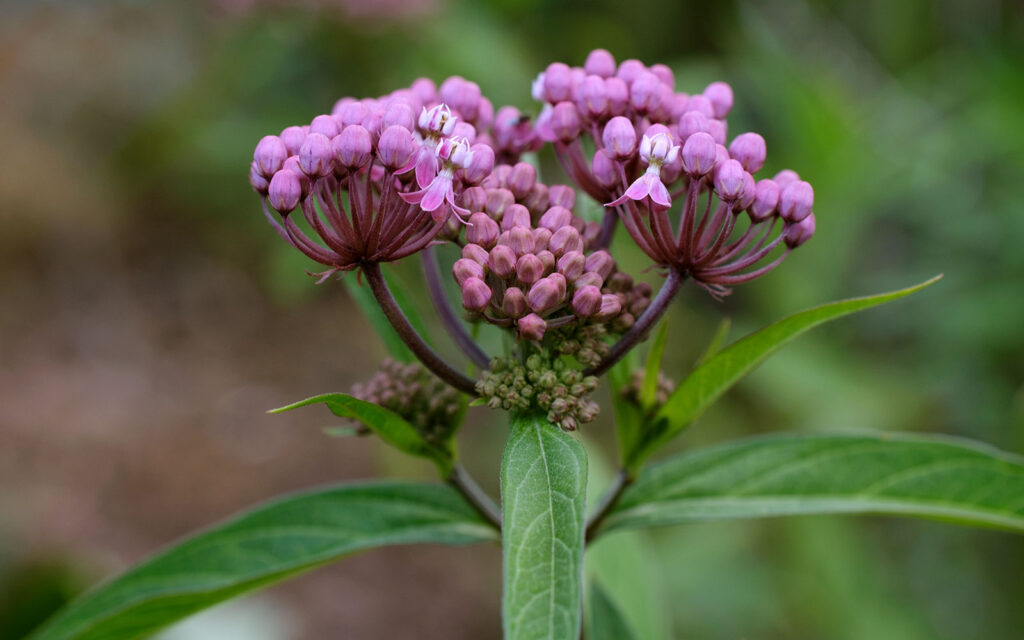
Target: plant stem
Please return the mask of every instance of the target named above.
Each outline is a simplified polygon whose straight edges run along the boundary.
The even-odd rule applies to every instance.
[[[447,480],[449,484],[459,491],[469,504],[497,530],[501,531],[501,522],[500,511],[492,499],[472,478],[462,465],[455,463]]]
[[[587,523],[585,533],[585,541],[589,543],[593,539],[604,520],[611,512],[620,498],[623,492],[634,480],[624,468],[617,473],[612,484],[602,497],[600,501],[597,509]]]
[[[475,365],[485,370],[490,367],[490,359],[487,355],[473,339],[449,303],[444,290],[435,247],[427,247],[421,255],[425,278],[430,296],[435,308],[440,316],[449,335],[456,344]]]
[[[637,344],[645,338],[649,330],[666,312],[672,300],[678,292],[685,278],[678,268],[670,267],[670,271],[664,283],[656,296],[648,307],[629,330],[611,347],[608,354],[595,366],[584,371],[585,375],[599,376],[611,368]]]
[[[399,337],[428,370],[453,387],[471,396],[476,396],[475,381],[454,368],[429,347],[411,324],[395,300],[386,282],[379,264],[370,262],[363,265],[363,272],[369,283],[375,299]]]

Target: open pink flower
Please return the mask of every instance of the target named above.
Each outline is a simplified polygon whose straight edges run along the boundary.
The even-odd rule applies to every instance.
[[[640,201],[648,197],[656,204],[666,208],[671,206],[670,194],[661,179],[661,170],[663,165],[675,162],[679,155],[680,149],[679,145],[673,145],[671,136],[666,133],[657,133],[650,137],[643,135],[640,147],[640,156],[648,165],[646,172],[632,183],[621,197],[605,205],[611,207],[617,206],[629,199]]]
[[[399,194],[403,200],[412,204],[419,204],[423,210],[431,213],[434,220],[438,223],[447,217],[447,210],[442,207],[446,202],[462,223],[466,223],[465,218],[470,215],[470,211],[455,204],[454,175],[457,169],[466,169],[471,165],[474,154],[466,138],[443,138],[436,148],[436,157],[441,167],[426,187],[414,192]]]

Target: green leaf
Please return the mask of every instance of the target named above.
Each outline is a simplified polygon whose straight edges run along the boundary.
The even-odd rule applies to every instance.
[[[918,285],[893,292],[830,303],[794,314],[743,338],[720,351],[694,370],[692,374],[681,383],[655,417],[650,427],[644,430],[643,437],[627,456],[627,467],[634,472],[644,460],[667,441],[685,429],[726,391],[784,345],[805,332],[825,322],[907,296],[936,282],[940,275]]]
[[[689,452],[648,468],[626,492],[602,529],[606,531],[716,519],[831,513],[858,513],[914,516],[1024,532],[1024,459],[970,441],[939,436],[878,434],[874,435],[778,435],[749,439]]]
[[[581,588],[585,523],[584,516],[587,479],[587,458],[583,446],[573,437],[536,415],[512,415],[511,432],[503,454],[501,474],[503,567],[504,585],[502,614],[505,640],[575,640],[580,633]]]
[[[318,489],[275,500],[191,537],[72,602],[32,636],[32,640],[118,640],[142,637],[211,605],[333,561],[345,555],[379,546],[420,543],[465,544],[495,539],[496,534],[454,490],[442,485],[385,482]]]
[[[446,442],[442,445],[427,441],[417,429],[399,415],[377,404],[365,401],[343,393],[330,393],[316,396],[270,411],[270,413],[280,413],[298,408],[322,403],[326,405],[334,415],[358,420],[372,430],[385,442],[410,455],[427,458],[435,462],[443,477],[447,477],[454,461],[453,441]]]
[[[589,595],[585,609],[586,615],[586,639],[591,640],[635,640],[636,636],[629,627],[621,611],[598,581],[591,581],[589,591]]]
[[[646,363],[644,376],[640,392],[640,403],[645,411],[650,411],[655,403],[657,395],[658,375],[661,368],[661,364],[666,342],[668,325],[668,321],[663,321],[653,343]]]
[[[624,455],[632,450],[639,431],[645,427],[645,416],[635,402],[626,399],[624,392],[631,383],[632,372],[638,368],[637,356],[635,351],[631,351],[618,363],[610,369],[606,377],[609,386],[620,452]]]
[[[721,320],[705,350],[695,363],[694,368],[698,367],[720,351],[725,340],[728,336],[729,331],[731,327],[731,319],[727,317]]]
[[[355,437],[360,435],[360,430],[358,427],[348,426],[333,426],[331,427],[325,427],[323,430],[324,434],[333,438],[340,438]]]
[[[396,360],[406,363],[417,362],[416,358],[409,350],[395,331],[380,308],[368,286],[363,286],[353,277],[343,277],[341,280],[352,298],[383,341],[390,355]],[[390,286],[393,296],[417,332],[429,343],[426,325],[405,293],[403,287]]]

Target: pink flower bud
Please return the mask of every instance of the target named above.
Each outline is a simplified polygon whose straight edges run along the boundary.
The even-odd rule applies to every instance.
[[[783,232],[785,242],[790,249],[794,249],[800,246],[809,240],[814,234],[816,225],[815,221],[815,217],[812,212],[798,222],[787,224]]]
[[[249,176],[250,184],[256,192],[262,195],[266,195],[269,184],[269,180],[263,176],[257,165],[255,159],[250,166],[250,172]]]
[[[284,162],[289,155],[287,148],[283,141],[278,136],[264,136],[256,146],[254,154],[254,161],[257,167],[263,176],[268,178],[272,176],[281,169]]]
[[[670,68],[663,64],[659,63],[651,66],[649,71],[652,73],[666,86],[671,90],[674,90],[675,84],[675,80],[674,75]]]
[[[608,99],[604,80],[596,75],[588,75],[576,89],[576,103],[581,113],[589,119],[597,120],[607,112],[608,106]]]
[[[702,132],[708,133],[710,130],[709,119],[700,112],[696,111],[686,111],[679,120],[678,130],[679,138],[684,143],[689,137],[695,133]]]
[[[728,148],[730,155],[741,163],[745,170],[755,173],[763,167],[766,156],[766,145],[763,137],[756,133],[750,132],[741,134],[734,139]]]
[[[561,273],[555,272],[548,275],[546,279],[555,283],[557,289],[559,302],[565,298],[567,290],[567,280]]]
[[[603,319],[611,318],[621,312],[621,303],[618,296],[613,294],[604,294],[601,298],[601,302],[597,317]]]
[[[488,306],[492,294],[491,290],[481,278],[471,277],[465,280],[461,286],[463,307],[468,310],[477,312],[481,312]]]
[[[528,305],[534,312],[541,313],[553,309],[560,303],[557,283],[549,278],[543,278],[536,281],[531,287],[527,296]]]
[[[661,80],[654,74],[648,71],[644,71],[637,76],[630,84],[630,100],[633,107],[639,112],[644,113],[654,110],[659,104],[661,97]]]
[[[486,249],[476,244],[469,243],[462,247],[461,254],[461,258],[473,260],[482,266],[488,265],[489,255]]]
[[[621,79],[629,85],[638,77],[647,70],[646,66],[640,61],[635,59],[627,59],[620,63],[616,76]]]
[[[494,218],[501,218],[506,208],[515,202],[515,195],[507,189],[501,188],[489,188],[487,191],[487,199],[484,211]],[[494,173],[498,173],[498,169],[503,168],[499,166]]]
[[[302,184],[299,177],[293,171],[282,169],[274,174],[268,185],[268,200],[272,207],[284,216],[296,208],[303,195]]]
[[[367,130],[360,125],[349,125],[339,135],[332,140],[332,149],[341,165],[351,170],[362,166],[369,161],[372,150],[372,140]]]
[[[575,190],[571,187],[567,185],[553,185],[549,187],[548,195],[549,193],[548,207],[560,206],[568,209],[572,209],[575,203]]]
[[[522,204],[530,210],[531,214],[536,213],[538,214],[547,208],[548,198],[548,187],[542,183],[538,182],[533,186],[528,193],[522,200]]]
[[[755,224],[767,219],[775,212],[779,200],[780,190],[777,184],[772,180],[768,179],[764,179],[757,182],[755,188],[755,198],[748,211],[751,219]]]
[[[299,126],[291,126],[284,129],[281,133],[280,139],[284,144],[287,150],[287,155],[297,155],[299,149],[307,134],[306,128]]]
[[[683,146],[681,154],[684,168],[691,176],[699,176],[707,174],[714,166],[716,155],[715,141],[710,134],[703,132],[696,132],[689,136]]]
[[[406,102],[394,100],[385,109],[381,125],[386,129],[391,126],[401,126],[407,130],[412,131],[416,124],[416,117],[412,107]]]
[[[624,115],[629,107],[629,87],[625,81],[617,77],[613,77],[605,80],[605,91],[608,102],[608,115]]]
[[[581,251],[573,251],[564,253],[557,263],[558,272],[562,274],[569,281],[575,281],[584,271],[586,263],[586,259]]]
[[[482,144],[474,144],[471,148],[471,160],[468,167],[464,169],[462,176],[466,183],[476,185],[481,183],[484,179],[490,175],[494,167],[494,151],[490,146]]]
[[[572,302],[572,307],[575,314],[581,317],[586,318],[596,315],[601,310],[602,302],[602,295],[600,289],[595,286],[587,285],[576,289]]]
[[[704,90],[703,95],[711,104],[713,108],[712,116],[716,118],[722,119],[726,117],[730,111],[733,105],[733,92],[730,86],[726,83],[720,81],[711,83]]]
[[[742,192],[745,172],[741,164],[736,159],[730,159],[717,168],[714,177],[714,184],[719,196],[723,201],[732,202],[738,199]]]
[[[604,150],[600,150],[594,153],[592,164],[592,172],[596,180],[603,188],[609,189],[620,183],[620,177],[617,163],[606,154]]]
[[[481,98],[481,90],[477,84],[459,76],[452,76],[444,81],[439,90],[441,101],[447,104],[456,110],[467,120],[476,121],[478,115],[479,105]]]
[[[562,101],[555,105],[551,114],[549,124],[556,138],[563,143],[567,143],[579,137],[581,129],[581,120],[579,111],[574,103],[566,101]]]
[[[687,112],[686,107],[689,101],[689,95],[681,92],[681,93],[674,93],[670,100],[669,111],[669,118],[674,121],[679,121],[683,115]]]
[[[345,127],[362,124],[369,114],[369,110],[361,103],[356,101],[352,101],[340,107],[337,113],[338,118]]]
[[[561,257],[564,253],[572,251],[582,251],[583,247],[582,239],[578,231],[573,226],[563,226],[555,230],[548,244],[549,250],[557,257]]]
[[[544,267],[544,273],[549,273],[556,267],[556,259],[553,253],[547,250],[538,250],[535,254],[540,260]]]
[[[591,271],[587,271],[575,280],[574,285],[577,288],[588,286],[593,286],[599,289],[603,286],[604,280],[602,276],[599,273]]]
[[[486,249],[493,247],[499,235],[500,231],[497,223],[486,214],[481,212],[476,212],[471,215],[466,230],[466,238],[468,242],[477,244]]]
[[[621,116],[616,116],[609,120],[603,129],[602,140],[606,152],[612,157],[618,160],[625,160],[633,156],[636,152],[637,136],[634,126],[628,118]]]
[[[537,178],[537,173],[535,168],[527,162],[520,162],[513,166],[508,178],[508,188],[512,193],[516,199],[525,197],[536,182]]]
[[[608,278],[615,268],[615,263],[614,259],[608,251],[603,249],[594,252],[587,257],[586,264],[586,271],[597,273],[603,280]]]
[[[556,62],[550,64],[543,74],[542,96],[544,100],[552,104],[572,99],[573,79],[571,69],[564,63]]]
[[[508,206],[505,210],[501,220],[501,228],[506,231],[510,230],[514,227],[519,226],[531,228],[531,218],[529,210],[525,206],[515,203]]]
[[[545,320],[535,313],[531,313],[521,318],[517,321],[517,325],[521,338],[530,340],[537,341],[542,339],[547,326]]]
[[[550,230],[546,228],[541,227],[539,228],[533,229],[534,247],[534,252],[546,251],[552,234]]]
[[[299,164],[303,172],[312,179],[327,176],[333,171],[333,153],[331,141],[324,135],[320,133],[309,133],[299,150]]]
[[[520,288],[516,287],[508,287],[505,291],[502,303],[502,311],[507,315],[513,318],[518,318],[524,315],[528,311],[528,306],[526,296]]]
[[[310,125],[309,133],[319,133],[323,135],[328,139],[332,138],[340,133],[337,122],[331,115],[317,115],[312,121]]]
[[[710,119],[708,122],[708,131],[717,144],[725,144],[727,137],[727,124],[724,120]]]
[[[411,132],[403,126],[397,124],[388,127],[383,131],[379,139],[377,149],[377,155],[384,167],[394,170],[408,166],[416,150],[416,144]]]
[[[410,90],[424,103],[432,103],[438,101],[437,89],[435,84],[430,78],[419,78],[410,85]]]
[[[752,175],[748,172],[744,172],[743,185],[740,196],[733,208],[734,212],[738,212],[750,207],[756,198],[756,182]]]
[[[490,252],[487,259],[487,265],[494,274],[501,278],[508,278],[515,272],[516,264],[516,256],[514,251],[509,247],[505,245],[496,245]]]
[[[699,111],[709,119],[714,118],[714,108],[711,102],[704,95],[695,95],[690,97],[687,107],[687,111]]]
[[[565,226],[571,225],[573,217],[572,213],[569,209],[559,206],[553,206],[546,211],[541,217],[539,221],[539,226],[549,230],[553,233]]]
[[[452,130],[451,137],[456,138],[465,138],[470,145],[475,141],[477,134],[476,128],[471,124],[460,119],[454,126]]]
[[[473,212],[479,212],[484,210],[486,204],[487,194],[486,190],[480,186],[473,186],[465,189],[461,195],[461,205],[465,208]],[[474,162],[476,157],[474,150]]]
[[[506,232],[507,236],[507,241],[503,244],[508,244],[516,254],[518,256],[533,252],[534,248],[534,240],[531,229],[521,226],[516,226]]]
[[[542,278],[545,270],[543,262],[535,254],[530,253],[520,256],[515,265],[515,270],[517,278],[525,284],[532,285]]]
[[[813,187],[805,181],[797,180],[781,188],[778,209],[782,218],[788,222],[799,222],[806,218],[812,211],[814,199]]]
[[[773,177],[773,179],[781,189],[788,185],[789,183],[794,182],[800,179],[799,175],[794,171],[787,169],[781,171]]]
[[[585,73],[599,76],[603,78],[614,76],[616,69],[616,65],[615,60],[611,53],[603,49],[595,49],[589,53],[584,64]]]
[[[470,259],[461,258],[453,264],[452,270],[453,275],[457,283],[462,286],[469,277],[484,279],[484,269],[480,264]]]

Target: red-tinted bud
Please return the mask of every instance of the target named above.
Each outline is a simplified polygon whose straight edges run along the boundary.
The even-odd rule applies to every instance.
[[[377,155],[384,167],[394,170],[408,166],[416,149],[416,144],[412,134],[408,129],[401,125],[396,124],[388,127],[383,131],[378,142]]]
[[[480,212],[485,209],[487,198],[487,192],[483,187],[479,186],[465,188],[460,197],[461,206],[471,211]],[[476,157],[474,152],[474,159]]]
[[[727,124],[724,120],[710,119],[708,122],[708,131],[717,144],[725,145],[727,137]]]
[[[502,311],[507,315],[513,318],[518,318],[524,315],[528,311],[528,306],[526,296],[520,288],[516,287],[508,287],[505,291],[502,303]]]
[[[704,175],[711,171],[714,166],[716,155],[715,141],[710,134],[703,132],[698,132],[689,136],[682,148],[681,155],[684,169],[691,175],[696,176]]]
[[[621,303],[618,296],[613,294],[604,294],[601,298],[601,302],[599,310],[597,314],[599,318],[606,319],[615,316],[621,312]]]
[[[475,144],[471,146],[472,155],[472,159],[469,166],[463,170],[462,175],[465,182],[469,184],[475,185],[479,184],[493,172],[495,158],[493,149],[490,146],[482,144]]]
[[[755,223],[760,222],[768,218],[774,214],[779,200],[780,190],[777,184],[772,180],[768,179],[764,179],[757,182],[755,188],[755,198],[748,210],[751,220]]]
[[[581,114],[593,120],[598,119],[606,113],[608,108],[608,100],[604,81],[601,77],[589,74],[577,88],[576,93],[576,102]]]
[[[298,154],[298,151],[308,132],[304,127],[298,126],[290,126],[283,130],[280,137],[286,148],[289,156]]]
[[[608,113],[611,115],[624,115],[629,107],[629,87],[625,81],[616,77],[605,79],[605,91],[608,102]]]
[[[709,119],[714,118],[714,108],[710,101],[703,95],[692,95],[687,105],[687,111],[699,111]]]
[[[594,252],[587,257],[586,264],[586,270],[589,272],[596,272],[603,280],[608,278],[615,268],[615,263],[614,259],[608,251],[603,249]]]
[[[603,188],[610,189],[621,182],[617,163],[606,154],[602,149],[594,153],[592,164],[592,172],[596,180]]]
[[[254,161],[261,174],[265,177],[269,178],[281,169],[284,162],[290,154],[289,154],[285,144],[278,136],[264,136],[257,145],[254,152]]]
[[[674,75],[670,68],[663,64],[659,63],[651,66],[649,71],[652,73],[665,85],[671,90],[674,90],[675,86],[675,80]]]
[[[303,189],[299,176],[289,170],[282,169],[273,175],[268,186],[268,200],[272,207],[283,215],[289,213],[297,207],[303,195]]]
[[[547,250],[550,239],[552,235],[551,230],[541,227],[539,228],[533,229],[534,245],[534,251],[538,252]]]
[[[572,251],[582,251],[583,247],[582,239],[578,231],[573,226],[564,226],[555,230],[548,244],[549,250],[557,257],[561,257],[564,253]]]
[[[658,76],[648,71],[644,71],[637,76],[630,84],[630,100],[633,107],[638,111],[644,113],[649,112],[657,108],[660,104],[662,83]]]
[[[249,176],[250,184],[256,192],[262,195],[266,195],[269,184],[269,180],[263,176],[254,159],[250,166],[250,172]]]
[[[594,286],[599,289],[603,286],[604,280],[602,276],[598,273],[593,271],[586,271],[574,281],[574,286],[578,288],[586,286]]]
[[[602,295],[599,289],[595,286],[585,286],[576,289],[572,302],[572,307],[575,314],[581,317],[587,318],[595,315],[600,311],[602,303]]]
[[[464,308],[471,311],[480,312],[484,310],[488,305],[492,294],[491,290],[481,278],[470,277],[461,285],[462,295],[462,301]]]
[[[508,231],[517,226],[530,228],[531,224],[531,219],[529,211],[524,205],[516,203],[507,206],[501,219],[501,230]]]
[[[754,177],[748,172],[744,172],[744,181],[741,194],[734,207],[734,212],[739,212],[751,206],[756,198],[756,183]]]
[[[521,338],[530,340],[537,341],[542,339],[547,326],[546,321],[537,314],[531,313],[521,318],[517,321],[517,325]]]
[[[539,226],[554,232],[563,227],[571,224],[573,216],[570,210],[564,207],[558,206],[553,206],[546,211],[541,217],[539,221]]]
[[[512,193],[516,199],[525,197],[536,182],[537,178],[536,169],[528,163],[524,162],[520,162],[513,166],[507,180],[508,188]]]
[[[578,251],[566,252],[557,262],[558,272],[565,276],[568,281],[574,281],[584,272],[586,260],[582,252]]]
[[[544,273],[548,273],[554,269],[556,265],[556,258],[549,250],[538,250],[535,254],[541,261],[544,267]]]
[[[561,273],[555,272],[548,275],[546,279],[555,283],[557,289],[559,301],[563,300],[565,298],[567,290],[567,280]]]
[[[571,99],[573,86],[573,77],[572,70],[565,63],[556,62],[550,64],[545,71],[543,75],[543,99],[552,104]]]
[[[299,157],[299,164],[303,172],[312,179],[329,175],[333,170],[333,153],[331,141],[325,135],[318,133],[310,133],[300,148]]]
[[[581,120],[579,111],[574,103],[566,101],[562,101],[555,105],[551,113],[549,124],[556,138],[560,141],[566,143],[570,142],[579,136],[581,129]]]
[[[814,214],[811,213],[798,222],[787,224],[783,232],[785,242],[790,249],[794,249],[800,246],[809,240],[814,235],[816,223]]]
[[[605,126],[602,135],[602,140],[606,153],[618,160],[624,160],[633,156],[636,152],[637,136],[636,131],[631,121],[623,116],[616,116],[609,120]]]
[[[787,169],[781,171],[774,176],[773,179],[781,189],[788,185],[789,183],[794,182],[800,179],[799,175],[794,171]]]
[[[412,106],[407,102],[396,100],[392,100],[385,110],[382,120],[382,127],[387,128],[391,126],[401,126],[410,131],[414,130],[416,123],[416,114]]]
[[[606,78],[613,76],[616,72],[616,65],[615,60],[611,53],[603,49],[595,49],[589,53],[584,64],[584,69],[587,74],[591,74]]]
[[[620,63],[616,76],[621,79],[629,85],[638,77],[647,70],[646,66],[640,61],[635,59],[627,59]]]
[[[778,209],[781,217],[788,222],[799,222],[806,218],[812,211],[814,199],[813,187],[805,181],[797,180],[781,188]]]
[[[493,247],[499,235],[500,231],[497,223],[486,214],[481,212],[478,212],[471,215],[466,230],[466,237],[468,242],[477,244],[486,249]]]
[[[491,216],[497,219],[502,217],[506,208],[515,202],[515,197],[513,193],[507,189],[501,188],[491,188],[487,190],[487,199],[484,211]],[[503,167],[499,166],[494,173]]]
[[[738,135],[728,147],[731,157],[739,161],[745,169],[751,173],[755,173],[763,167],[766,157],[766,145],[763,137],[756,133],[750,132]]]
[[[533,213],[540,213],[547,207],[548,199],[548,187],[542,183],[538,182],[532,187],[527,195],[522,200],[522,204],[528,208]]]
[[[534,251],[534,241],[532,231],[529,227],[517,226],[501,235],[508,237],[503,244],[508,244],[515,252],[518,257]]]
[[[349,169],[355,169],[364,165],[370,158],[372,150],[372,142],[368,131],[360,125],[349,125],[339,135],[332,140],[332,149],[340,164]]]
[[[734,99],[732,89],[727,83],[721,82],[713,82],[705,88],[703,95],[711,104],[713,108],[712,116],[716,118],[722,119],[726,117],[732,108]]]
[[[532,285],[543,277],[545,269],[543,262],[535,254],[529,253],[520,257],[516,263],[515,268],[517,278],[522,282],[528,285]]]
[[[329,140],[340,133],[337,121],[332,116],[326,115],[317,115],[310,124],[309,133],[319,133],[323,135]]]
[[[575,190],[571,187],[567,185],[553,185],[549,187],[548,194],[549,195],[548,206],[551,207],[560,206],[569,209],[573,208],[575,201]]]
[[[454,263],[452,269],[453,275],[457,283],[462,286],[468,278],[472,277],[484,279],[484,269],[480,264],[470,259],[461,258]]]
[[[731,159],[716,168],[714,180],[715,188],[719,196],[723,201],[732,202],[738,199],[742,193],[745,172],[741,164],[736,159]]]
[[[488,256],[487,265],[494,274],[502,278],[508,278],[515,272],[516,264],[516,256],[514,251],[506,245],[496,245],[490,252]]]
[[[461,251],[461,257],[465,259],[469,259],[474,261],[483,266],[488,264],[489,255],[486,249],[476,244],[469,243],[464,246]]]
[[[693,133],[703,132],[707,133],[710,131],[709,120],[705,115],[697,111],[688,111],[683,114],[679,120],[678,130],[679,138],[683,144]]]
[[[527,296],[528,305],[534,311],[538,313],[542,313],[557,307],[560,301],[557,284],[549,278],[542,278],[534,283],[531,287]]]

